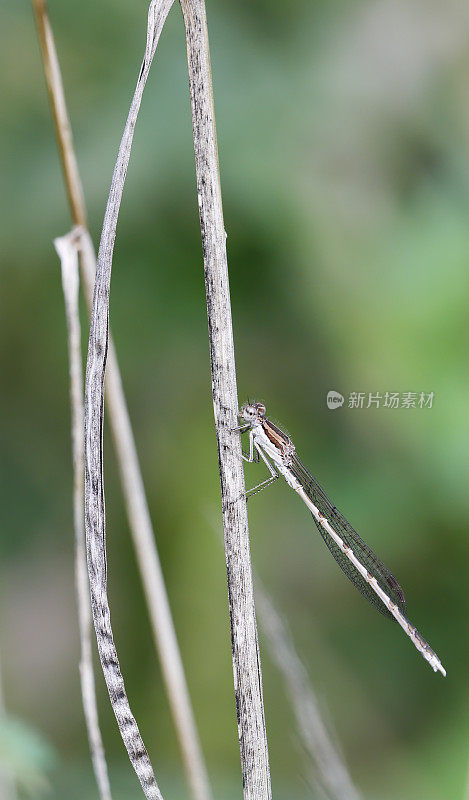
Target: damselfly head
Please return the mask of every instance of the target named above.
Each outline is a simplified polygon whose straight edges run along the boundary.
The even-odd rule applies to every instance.
[[[266,412],[266,406],[259,402],[245,404],[240,411],[240,418],[247,423],[251,424],[255,424],[256,421],[264,417]]]

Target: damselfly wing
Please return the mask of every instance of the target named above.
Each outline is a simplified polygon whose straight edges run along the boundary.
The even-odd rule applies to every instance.
[[[404,593],[397,580],[381,560],[359,535],[352,526],[331,502],[320,485],[294,453],[291,460],[290,469],[293,474],[302,485],[305,492],[320,512],[328,521],[347,546],[351,548],[355,555],[365,568],[377,581],[383,590],[397,606],[404,615],[406,611],[406,601]],[[366,599],[382,613],[394,620],[393,615],[364,578],[356,569],[344,553],[323,527],[313,516],[316,525],[329,550],[345,574]]]

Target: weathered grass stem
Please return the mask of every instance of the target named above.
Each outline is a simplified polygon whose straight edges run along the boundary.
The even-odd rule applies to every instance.
[[[253,591],[246,502],[240,438],[232,429],[236,426],[238,406],[226,247],[226,236],[223,219],[207,26],[204,0],[180,0],[185,22],[198,197],[205,275],[214,414],[218,448],[232,644],[233,669],[244,794],[245,800],[270,800],[271,794],[268,752],[263,705],[261,671]]]
[[[169,702],[178,736],[189,786],[194,800],[211,800],[212,794],[198,735],[185,675],[156,544],[136,448],[113,341],[110,337],[106,371],[106,399],[114,444],[117,456],[129,523],[148,606],[155,645],[158,651]],[[88,233],[82,239],[82,269],[88,275],[94,274],[95,262],[94,249]]]
[[[197,731],[159,559],[134,438],[114,346],[110,337],[106,373],[106,399],[132,536],[146,596],[154,640],[158,653],[190,788],[193,800],[211,800],[211,791]],[[67,111],[59,65],[52,32],[43,0],[33,0],[47,81],[72,215],[75,224],[85,226],[87,216]],[[96,257],[89,233],[84,228],[80,240],[80,267],[86,297],[91,310],[96,269]]]
[[[70,385],[73,475],[73,497],[75,552],[75,575],[79,628],[80,648],[80,660],[79,667],[83,707],[93,767],[101,799],[112,800],[103,743],[99,725],[92,657],[91,635],[91,610],[86,558],[84,515],[84,451],[83,428],[84,423],[83,400],[83,383],[80,322],[79,317],[79,283],[78,254],[81,229],[76,229],[69,234],[56,239],[54,243],[61,262],[62,282],[64,296],[68,339]]]
[[[174,0],[152,0],[149,8],[146,49],[118,153],[105,213],[98,257],[90,330],[85,387],[85,517],[87,540],[87,550],[93,617],[101,662],[111,702],[121,734],[132,764],[148,800],[163,800],[150,760],[128,701],[113,638],[107,594],[106,542],[103,466],[104,383],[109,331],[109,298],[113,251],[119,210],[130,154],[134,130],[146,81],[162,28]]]

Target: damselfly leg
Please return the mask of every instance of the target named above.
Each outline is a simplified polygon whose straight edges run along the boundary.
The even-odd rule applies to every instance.
[[[259,463],[259,454],[253,450],[253,438],[250,433],[250,452],[246,453],[242,448],[242,455],[243,459],[250,463]],[[245,433],[249,430],[249,426],[243,425],[231,429],[232,432],[236,432]]]
[[[249,437],[250,441],[250,449],[249,454],[243,452],[243,459],[250,463],[259,463],[259,456],[260,456],[269,470],[271,476],[257,485],[246,491],[246,499],[261,491],[278,479],[279,474],[274,467],[254,441],[254,438],[251,431]]]

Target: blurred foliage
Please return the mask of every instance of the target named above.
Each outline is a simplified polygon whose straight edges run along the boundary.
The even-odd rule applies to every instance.
[[[41,734],[32,729],[29,725],[18,719],[0,714],[0,773],[9,775],[15,782],[20,790],[28,797],[37,798],[50,790],[47,774],[55,766],[56,758],[54,751]]]
[[[449,676],[434,675],[400,630],[369,608],[337,569],[301,506],[286,486],[276,486],[249,503],[252,549],[257,569],[287,618],[346,755],[353,777],[368,798],[409,800],[462,798],[466,779],[469,690],[467,680],[468,424],[467,332],[469,289],[469,14],[456,0],[436,5],[419,0],[252,2],[225,1],[208,7],[240,400],[256,393],[292,435],[301,456],[354,525],[396,574],[406,591],[410,617],[440,656]],[[161,556],[203,745],[219,798],[241,796],[223,554],[217,536],[220,526],[218,475],[211,405],[202,262],[195,185],[183,25],[177,5],[168,19],[142,104],[117,234],[112,284],[111,317]],[[2,376],[1,411],[0,630],[7,708],[42,730],[58,751],[60,762],[52,777],[52,797],[95,798],[80,700],[74,591],[67,361],[63,304],[53,239],[71,226],[30,7],[6,0],[0,34],[0,88],[7,110],[0,133],[2,290],[0,353]],[[49,3],[93,232],[97,242],[114,160],[144,47],[145,3]],[[114,629],[129,695],[166,797],[186,796],[173,728],[152,643],[121,497],[111,440],[105,437],[110,597]],[[275,797],[310,798],[291,713],[280,690],[281,680],[263,652],[266,711]],[[327,409],[325,399],[330,388],[342,392],[435,392],[433,409]],[[141,796],[121,745],[102,681],[98,680],[100,713],[116,798]],[[260,480],[259,466],[246,467],[248,486]],[[86,353],[86,311],[83,305],[83,345]]]

